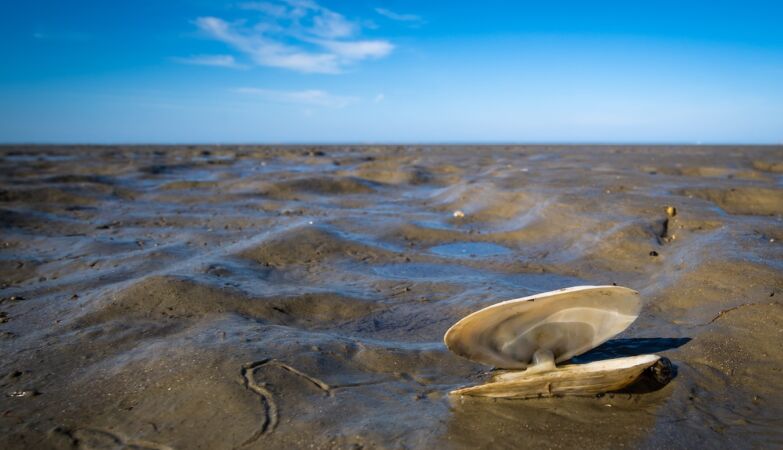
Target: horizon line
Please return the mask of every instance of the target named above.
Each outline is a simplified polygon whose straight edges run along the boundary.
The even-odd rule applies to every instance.
[[[118,141],[114,142],[106,141],[81,142],[77,141],[45,142],[25,141],[13,142],[0,142],[0,147],[19,146],[184,146],[193,145],[216,146],[318,146],[369,146],[373,145],[386,146],[413,145],[448,146],[467,146],[471,145],[494,146],[638,146],[783,146],[783,141],[778,142],[716,141],[686,142],[679,141],[598,141],[425,141],[268,141],[264,142],[260,141],[216,141],[212,142],[206,141],[158,142],[150,141],[128,142]]]

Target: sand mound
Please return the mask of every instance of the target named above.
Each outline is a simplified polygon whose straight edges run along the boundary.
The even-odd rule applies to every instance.
[[[722,311],[748,303],[763,303],[776,300],[777,292],[783,291],[783,279],[775,268],[754,262],[738,260],[732,257],[731,249],[715,249],[711,253],[702,248],[685,245],[679,257],[673,258],[677,263],[665,266],[659,275],[658,283],[651,286],[658,296],[650,306],[657,316],[665,318],[679,324],[690,325],[707,323]],[[737,278],[725,276],[727,271],[731,271],[741,277],[742,283],[738,283]]]
[[[696,166],[698,167],[665,167],[647,168],[648,173],[650,171],[666,175],[684,176],[691,177],[726,177],[736,172],[734,168],[726,167]]]
[[[592,241],[576,241],[577,245],[573,245],[570,249],[574,254],[575,267],[582,264],[589,266],[589,270],[594,271],[598,270],[610,273],[633,272],[642,272],[651,270],[650,265],[662,264],[664,257],[664,251],[661,247],[658,232],[652,224],[639,222],[626,225],[618,225],[603,233]]]
[[[766,172],[779,173],[783,173],[783,162],[777,161],[767,161],[757,160],[752,163],[753,167],[758,170]]]
[[[328,227],[313,225],[305,225],[282,233],[255,247],[241,252],[238,256],[255,261],[260,264],[281,267],[297,264],[314,264],[330,259],[348,258],[368,262],[391,258],[395,253],[384,248],[363,244],[354,239],[345,238]]]
[[[682,195],[692,196],[713,202],[726,211],[732,214],[755,215],[783,215],[783,189],[751,187],[737,187],[728,189],[688,189],[681,191]]]
[[[176,164],[154,164],[146,166],[141,167],[137,170],[145,174],[156,176],[159,175],[164,175],[171,174],[175,173],[179,171],[183,171],[194,168],[197,164],[189,163],[180,163]]]
[[[420,185],[429,183],[434,181],[435,177],[432,171],[425,167],[414,165],[398,159],[379,159],[360,164],[349,172],[357,177],[378,183],[400,185],[398,184]]]
[[[546,200],[534,194],[520,190],[505,191],[500,189],[492,183],[461,183],[447,187],[437,192],[430,201],[432,206],[443,212],[449,213],[460,211],[466,215],[460,221],[465,222],[486,222],[489,226],[493,223],[512,219],[527,213],[546,202]]]
[[[219,186],[219,182],[209,181],[196,181],[181,180],[177,181],[173,181],[160,186],[160,189],[165,190],[181,190],[204,189],[213,188]]]
[[[352,177],[310,177],[271,183],[262,194],[274,199],[290,199],[304,194],[315,195],[338,195],[361,194],[371,193],[377,189],[380,185],[370,181]]]
[[[87,195],[82,191],[76,190],[72,190],[50,187],[40,187],[38,188],[20,188],[0,190],[0,202],[32,204],[61,205],[90,205],[96,203],[98,199],[91,195]]]
[[[442,227],[428,227],[423,224],[415,223],[403,223],[389,229],[385,230],[381,236],[383,240],[394,242],[399,245],[412,246],[421,246],[428,247],[436,245],[440,243],[467,239],[465,234],[459,230]]]
[[[78,324],[85,326],[126,318],[133,318],[166,322],[179,321],[197,321],[208,315],[236,314],[267,323],[302,327],[306,328],[324,326],[332,327],[336,324],[359,319],[379,308],[381,305],[332,293],[310,293],[290,296],[270,297],[252,297],[246,293],[233,289],[218,288],[180,277],[164,276],[155,276],[136,283],[130,287],[101,299],[93,305],[94,311],[81,318]]]

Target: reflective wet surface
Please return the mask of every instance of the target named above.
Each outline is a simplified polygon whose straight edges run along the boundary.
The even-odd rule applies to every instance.
[[[3,147],[0,151],[0,283],[0,448],[474,448],[563,447],[606,448],[780,447],[783,443],[783,305],[783,149],[779,147],[251,147]],[[640,318],[620,336],[573,360],[578,363],[653,352],[670,358],[678,376],[665,387],[582,398],[571,397],[520,401],[449,397],[449,390],[484,380],[490,369],[449,353],[441,341],[445,330],[465,315],[496,302],[574,285],[614,283],[639,290],[645,303]]]

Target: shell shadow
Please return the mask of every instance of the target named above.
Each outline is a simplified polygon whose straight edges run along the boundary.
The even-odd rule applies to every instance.
[[[619,339],[611,340],[588,352],[571,359],[571,363],[581,364],[608,359],[658,353],[664,351],[678,348],[690,342],[692,338],[634,338],[632,339]],[[677,368],[668,358],[662,357],[658,363],[644,371],[637,381],[617,392],[624,393],[647,393],[659,390],[677,376]]]
[[[691,341],[691,338],[631,338],[629,339],[613,339],[583,354],[573,357],[570,361],[576,364],[582,364],[602,360],[615,358],[635,356],[647,354],[652,354],[681,347]]]

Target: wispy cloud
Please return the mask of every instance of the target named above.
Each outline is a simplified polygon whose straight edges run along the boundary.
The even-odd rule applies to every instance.
[[[390,43],[383,41],[366,40],[364,41],[354,41],[350,42],[340,41],[313,41],[332,52],[335,55],[344,60],[360,60],[370,58],[379,58],[385,56],[391,52],[393,47]]]
[[[282,17],[286,15],[287,9],[284,5],[271,3],[267,2],[245,2],[238,5],[242,9],[251,10],[255,10],[260,11],[267,15],[275,17]]]
[[[265,100],[274,102],[310,106],[333,108],[343,108],[359,101],[357,97],[335,95],[321,90],[310,90],[292,91],[276,90],[248,87],[235,89],[237,93],[257,96]]]
[[[238,63],[232,55],[193,55],[188,57],[178,57],[172,58],[173,61],[181,64],[211,66],[218,67],[237,68],[235,69],[245,68],[246,66]]]
[[[340,73],[347,67],[360,61],[385,57],[392,52],[395,46],[386,40],[378,39],[360,39],[361,25],[310,0],[285,0],[281,2],[250,2],[239,5],[242,9],[261,13],[261,20],[250,26],[245,21],[229,22],[217,17],[201,17],[195,20],[196,26],[209,37],[225,43],[245,56],[255,65],[281,68],[308,73]]]
[[[397,13],[388,9],[382,8],[375,8],[375,11],[379,14],[387,18],[395,21],[406,22],[412,25],[420,25],[424,23],[424,19],[420,16],[413,14],[403,14]]]

